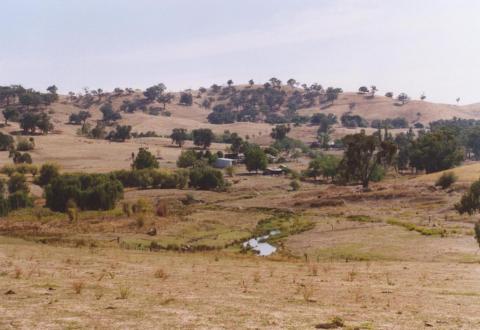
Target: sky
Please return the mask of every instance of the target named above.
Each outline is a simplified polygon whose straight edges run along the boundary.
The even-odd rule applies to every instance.
[[[376,85],[380,93],[391,91],[395,93],[405,92],[416,100],[423,92],[432,102],[453,103],[459,96],[462,104],[480,102],[480,21],[480,1],[474,0],[330,0],[134,0],[0,0],[0,85],[18,84],[41,90],[55,83],[61,92],[78,91],[85,87],[111,90],[116,87],[144,88],[162,82],[173,91],[225,83],[229,78],[239,85],[251,79],[262,84],[273,76],[285,81],[291,78],[303,83],[340,87],[347,91],[355,91],[362,85]]]

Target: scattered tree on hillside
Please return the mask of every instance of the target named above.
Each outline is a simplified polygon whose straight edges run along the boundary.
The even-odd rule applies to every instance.
[[[203,147],[203,149],[207,149],[210,146],[214,139],[214,135],[212,131],[209,129],[196,129],[192,131],[192,136],[194,145]]]
[[[107,139],[120,142],[124,142],[126,140],[131,138],[131,133],[132,127],[129,125],[117,125],[115,129],[115,131],[111,131],[107,137]]]
[[[58,89],[55,85],[54,85],[50,86],[46,89],[46,90],[52,94],[55,94],[56,96]]]
[[[91,115],[89,111],[81,110],[80,112],[76,113],[72,113],[69,117],[69,123],[77,125],[83,124],[84,125],[85,124],[87,119],[91,117]]]
[[[276,140],[283,140],[291,130],[290,126],[288,125],[280,124],[282,125],[276,125],[273,129],[272,127],[272,131],[270,134],[271,137]]]
[[[162,83],[155,85],[148,88],[147,88],[143,94],[148,101],[151,102],[155,101],[166,89],[166,86]]]
[[[364,94],[369,92],[369,91],[368,87],[364,86],[362,86],[359,88],[359,92]]]
[[[368,127],[368,122],[362,117],[358,115],[353,115],[350,113],[345,113],[341,116],[340,120],[342,124],[342,126],[349,128],[364,127]]]
[[[439,129],[434,131],[422,134],[417,140],[413,141],[410,159],[411,165],[418,170],[424,170],[429,173],[445,170],[460,164],[463,160],[463,153],[455,136],[450,130],[444,129]]]
[[[36,126],[38,127],[43,134],[47,134],[48,132],[52,131],[54,127],[50,120],[51,118],[45,113],[40,113],[37,118]]]
[[[167,109],[166,108],[166,104],[170,103],[174,98],[174,95],[171,93],[162,93],[159,97],[158,95],[157,101],[163,105],[163,110]]]
[[[344,92],[343,91],[341,88],[328,87],[325,93],[327,102],[331,102],[332,105],[336,99],[337,99],[339,94]]]
[[[175,143],[176,144],[181,148],[187,139],[188,135],[187,134],[187,130],[182,128],[177,128],[173,129],[171,134],[170,137],[172,141],[172,143]]]
[[[295,79],[291,78],[287,80],[287,85],[293,88],[297,83],[297,81]]]
[[[314,177],[315,181],[319,176],[323,176],[325,178],[329,178],[333,181],[337,174],[337,170],[341,160],[340,158],[333,155],[322,155],[310,161],[306,174],[309,177]]]
[[[249,172],[254,171],[258,173],[259,170],[265,170],[267,166],[268,163],[266,155],[264,151],[257,145],[250,145],[245,152],[245,162],[247,169]]]
[[[410,100],[409,96],[405,93],[401,93],[397,96],[397,100],[401,102],[402,104],[403,105],[409,101]]]
[[[189,92],[182,92],[180,96],[180,99],[179,104],[187,106],[191,106],[193,103],[193,97],[191,93]]]
[[[388,92],[384,95],[389,98],[393,98],[393,92]]]
[[[2,112],[5,122],[5,127],[6,125],[7,127],[9,119],[11,121],[18,120],[18,119],[20,116],[20,114],[18,110],[12,107],[6,107]]]
[[[30,112],[26,112],[22,117],[20,121],[20,126],[23,130],[25,134],[29,133],[34,134],[36,130],[37,126],[38,119],[39,119],[38,115]]]
[[[343,138],[343,142],[345,147],[344,156],[341,162],[342,175],[346,182],[359,179],[364,189],[367,189],[370,181],[375,172],[376,168],[382,166],[387,167],[391,165],[394,159],[397,149],[395,145],[388,141],[384,141],[380,142],[375,136],[369,136],[362,133],[356,133],[358,134],[348,135]]]
[[[121,115],[113,110],[113,107],[111,103],[105,103],[100,107],[100,111],[101,111],[103,115],[103,119],[102,119],[107,125],[110,124],[115,121],[121,119]]]

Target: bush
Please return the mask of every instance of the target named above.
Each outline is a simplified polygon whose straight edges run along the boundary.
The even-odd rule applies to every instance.
[[[9,201],[3,195],[0,195],[0,217],[2,217],[8,215],[10,209],[9,206]]]
[[[22,164],[27,163],[25,164],[30,164],[33,162],[30,154],[25,152],[23,154],[17,151],[14,151],[12,154],[14,164]]]
[[[41,166],[40,170],[40,174],[35,183],[43,187],[49,184],[51,181],[59,176],[59,169],[58,165],[50,163],[46,163]]]
[[[377,165],[376,165],[373,170],[371,175],[370,180],[374,182],[380,182],[385,176],[385,170],[383,166]]]
[[[34,143],[26,139],[20,139],[17,143],[17,147],[15,148],[19,151],[29,151],[34,149]]]
[[[182,151],[177,161],[177,166],[181,168],[186,168],[193,167],[196,163],[198,161],[197,156],[194,150],[188,150],[186,151]]]
[[[124,187],[139,187],[144,189],[151,188],[170,189],[177,188],[182,189],[188,184],[188,171],[184,170],[178,170],[174,172],[165,171],[153,169],[144,169],[140,170],[135,170],[131,171],[123,170],[115,171],[111,173],[114,177],[122,183]]]
[[[353,115],[349,113],[346,113],[341,116],[341,122],[344,127],[350,128],[363,127],[367,127],[368,123],[365,119],[358,115]]]
[[[247,149],[245,153],[245,162],[247,169],[249,172],[254,171],[258,172],[258,170],[265,170],[267,166],[267,158],[265,152],[257,145],[252,145],[247,148]]]
[[[12,136],[7,134],[1,133],[0,131],[0,151],[4,151],[9,150],[14,146],[14,140]]]
[[[132,165],[134,169],[140,170],[138,169],[153,168],[158,168],[159,164],[154,155],[144,148],[140,148],[138,153]]]
[[[24,192],[28,193],[29,191],[28,185],[27,185],[25,176],[23,174],[17,173],[13,173],[8,182],[8,190],[10,194],[23,191]]]
[[[296,180],[292,180],[289,185],[290,185],[290,186],[293,192],[294,191],[298,191],[300,189],[300,185],[298,181]]]
[[[0,170],[0,173],[4,174],[10,177],[13,173],[14,174],[17,170],[16,166],[10,164],[6,164],[8,165],[4,165]]]
[[[216,169],[206,166],[201,167],[197,167],[190,170],[190,186],[198,189],[207,190],[222,189],[225,185],[225,184],[222,172]]]
[[[20,190],[10,194],[8,198],[9,211],[10,210],[14,210],[22,208],[31,207],[33,206],[33,202],[31,197],[28,194],[28,192]]]
[[[46,204],[51,210],[65,212],[67,206],[67,202],[71,199],[81,210],[106,210],[113,209],[116,203],[123,195],[123,187],[120,181],[116,179],[113,175],[97,174],[65,174],[57,177],[45,188]]]
[[[454,172],[444,172],[437,180],[435,183],[435,186],[439,186],[443,189],[449,188],[452,184],[456,182],[458,178],[455,174]]]
[[[229,177],[233,177],[235,173],[235,168],[233,166],[229,166],[225,168],[225,172]]]

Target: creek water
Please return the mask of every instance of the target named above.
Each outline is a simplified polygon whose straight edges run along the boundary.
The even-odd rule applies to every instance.
[[[258,236],[260,237],[253,238],[243,243],[243,247],[245,248],[249,248],[257,252],[259,256],[267,256],[273,254],[277,249],[276,247],[266,242],[267,239],[272,236],[277,235],[281,232],[278,230],[272,230],[268,235]]]

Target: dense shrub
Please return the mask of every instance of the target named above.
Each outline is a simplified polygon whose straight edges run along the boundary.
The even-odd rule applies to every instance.
[[[43,187],[44,186],[48,185],[51,181],[59,176],[59,169],[58,165],[49,163],[46,163],[41,166],[40,170],[40,174],[38,178],[36,179],[35,183]]]
[[[115,204],[123,195],[123,187],[120,181],[116,179],[113,175],[97,174],[65,174],[57,177],[45,188],[46,204],[51,210],[65,212],[67,206],[67,202],[71,199],[81,210],[106,210],[114,208]]]
[[[21,139],[17,142],[17,147],[15,148],[19,151],[29,151],[34,149],[34,145],[33,140]]]
[[[8,182],[8,192],[11,194],[18,192],[24,192],[28,193],[29,189],[27,183],[26,184],[26,179],[24,175],[20,173],[16,173],[12,174]]]
[[[177,161],[177,166],[181,168],[186,168],[198,166],[213,165],[218,157],[216,154],[213,154],[208,150],[204,152],[200,151],[196,152],[195,150],[186,150],[181,153]]]
[[[140,148],[138,153],[132,165],[133,168],[139,170],[139,169],[152,168],[158,168],[159,164],[154,155],[150,152],[144,148]]]
[[[188,184],[188,171],[184,170],[179,170],[172,172],[153,169],[143,169],[141,170],[134,170],[130,171],[126,170],[121,170],[112,172],[113,176],[122,183],[124,187],[137,187],[145,189],[148,188],[158,188],[162,189],[177,188],[182,189]]]
[[[12,136],[7,134],[4,134],[0,132],[0,151],[5,151],[11,149],[14,145],[14,140]]]
[[[265,170],[267,166],[268,161],[265,152],[257,145],[250,145],[245,152],[245,163],[248,171],[254,171],[258,172],[258,170]]]
[[[23,154],[17,151],[13,151],[11,154],[11,156],[13,159],[14,164],[22,164],[27,163],[25,164],[30,164],[33,162],[30,154],[25,152]]]
[[[343,126],[349,128],[363,127],[367,127],[368,123],[365,119],[358,115],[353,115],[349,113],[346,113],[342,115],[340,119]]]
[[[456,136],[451,129],[443,128],[420,135],[418,139],[412,142],[412,146],[410,156],[410,164],[418,170],[424,170],[428,173],[436,172],[449,169],[459,164],[463,161],[464,153]]]
[[[18,192],[11,193],[8,197],[8,206],[10,211],[22,208],[31,207],[33,206],[33,202],[31,197],[30,197],[26,191],[16,191]]]
[[[9,207],[9,203],[8,199],[7,199],[2,195],[0,195],[0,217],[2,217],[8,215],[10,209]]]
[[[407,120],[405,118],[401,117],[397,117],[397,118],[381,120],[376,119],[371,121],[371,127],[374,128],[385,128],[383,127],[392,128],[408,128],[409,125]]]
[[[439,186],[443,189],[449,188],[452,184],[456,182],[458,178],[455,174],[454,172],[444,172],[437,180],[435,183],[435,186]]]
[[[225,187],[225,184],[222,172],[216,169],[206,166],[201,167],[196,167],[190,170],[190,186],[198,189],[207,190],[221,189],[221,188]]]

